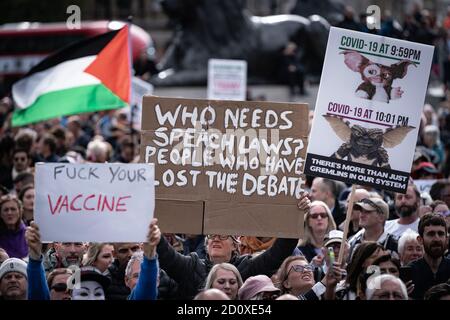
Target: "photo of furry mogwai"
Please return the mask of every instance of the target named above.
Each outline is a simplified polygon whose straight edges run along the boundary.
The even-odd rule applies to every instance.
[[[412,61],[407,60],[403,60],[388,66],[378,63],[373,62],[365,57],[361,54],[355,51],[348,50],[340,53],[344,55],[344,62],[349,69],[360,74],[363,82],[358,86],[355,92],[356,96],[364,99],[373,100],[389,103],[390,100],[400,99],[405,91],[400,87],[393,87],[393,81],[396,79],[403,79],[406,75],[408,70],[408,66],[412,64],[416,66]]]
[[[402,142],[410,131],[416,127],[408,126],[400,126],[384,130],[376,128],[366,128],[359,125],[355,125],[351,126],[349,122],[345,121],[341,118],[336,116],[323,115],[330,125],[333,130],[340,139],[344,141],[337,151],[332,154],[331,157],[384,168],[390,169],[389,158],[386,148],[394,148]]]

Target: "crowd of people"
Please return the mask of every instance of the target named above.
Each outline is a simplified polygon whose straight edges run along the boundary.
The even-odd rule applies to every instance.
[[[299,201],[299,214],[304,214],[304,236],[300,239],[287,239],[241,235],[204,235],[170,234],[160,230],[156,219],[151,220],[146,243],[42,243],[39,227],[34,221],[34,167],[37,162],[96,163],[113,162],[130,163],[139,162],[139,133],[132,125],[132,116],[123,109],[81,114],[42,122],[18,128],[11,127],[12,99],[6,95],[0,103],[0,300],[105,300],[164,300],[179,299],[270,300],[274,299],[297,300],[431,300],[450,299],[450,259],[449,255],[450,203],[450,89],[438,105],[424,105],[407,194],[389,192],[365,186],[357,186],[346,238],[344,234],[350,186],[340,182],[318,177],[307,177],[306,192]],[[450,30],[450,12],[440,28],[427,11],[415,11],[405,22],[402,37],[412,41],[434,43],[443,39],[438,30]],[[434,70],[446,84],[450,79],[447,72],[446,53],[443,66]],[[353,17],[349,13],[340,27],[354,28]],[[386,36],[395,31],[385,22]],[[424,183],[432,186],[426,190],[419,189]],[[444,53],[448,44],[445,32]],[[341,247],[343,260],[340,264]]]

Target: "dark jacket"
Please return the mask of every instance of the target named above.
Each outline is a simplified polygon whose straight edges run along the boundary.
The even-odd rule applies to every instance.
[[[106,292],[106,300],[126,300],[130,294],[130,289],[126,286],[125,281],[125,274],[126,264],[120,268],[119,265],[118,260],[115,260],[112,265],[108,268],[111,278],[111,283]]]
[[[178,284],[172,279],[171,279],[163,269],[160,269],[159,274],[158,298],[158,300],[171,300],[178,299]]]
[[[312,244],[308,243],[308,244],[301,246],[298,247],[298,248],[306,259],[307,259],[308,262],[312,262],[311,261],[317,254],[315,250],[315,248]]]
[[[434,285],[447,282],[450,278],[450,259],[443,257],[436,274],[434,274],[428,264],[423,257],[421,258],[411,262],[409,265],[412,269],[412,280],[415,286],[411,296],[413,299],[422,300],[426,291]]]
[[[180,298],[187,299],[192,299],[202,288],[209,272],[213,265],[208,256],[206,259],[200,259],[196,253],[191,253],[185,256],[177,252],[170,246],[163,236],[157,248],[160,265],[172,279],[176,281],[179,285],[178,289]],[[248,277],[256,275],[264,274],[270,277],[279,267],[286,257],[291,255],[298,241],[297,239],[277,239],[274,243],[272,247],[263,253],[255,257],[248,255],[241,256],[234,254],[229,262],[238,268],[244,282]]]

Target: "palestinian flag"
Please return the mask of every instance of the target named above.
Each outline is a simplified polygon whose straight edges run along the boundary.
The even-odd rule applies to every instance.
[[[131,76],[131,66],[128,36],[128,25],[121,29],[110,32],[72,44],[47,58],[30,70],[28,74],[11,88],[16,108],[12,120],[12,126],[19,126],[66,115],[125,107],[130,100]]]

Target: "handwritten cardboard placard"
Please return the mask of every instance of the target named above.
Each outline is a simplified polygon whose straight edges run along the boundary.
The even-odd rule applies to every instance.
[[[141,147],[141,161],[155,164],[156,205],[155,214],[159,219],[161,228],[166,232],[235,234],[261,236],[273,236],[298,238],[303,232],[303,215],[296,206],[304,181],[301,175],[307,142],[308,122],[308,107],[304,104],[179,99],[144,96]]]
[[[427,86],[434,48],[430,46],[332,27],[330,32],[318,96],[314,116],[305,166],[305,174],[333,179],[355,184],[368,185],[378,188],[399,192],[406,192]]]
[[[80,242],[144,242],[148,231],[148,227],[154,213],[154,166],[147,164],[93,164],[37,163],[36,168],[36,193],[34,213],[36,221],[40,228],[43,241]]]

